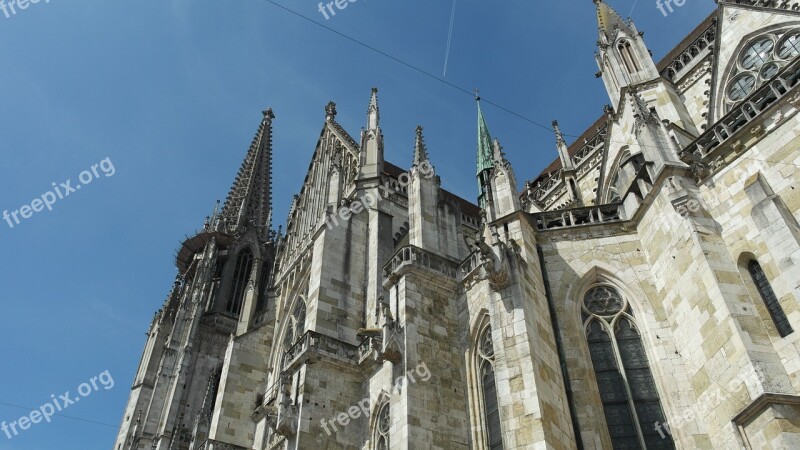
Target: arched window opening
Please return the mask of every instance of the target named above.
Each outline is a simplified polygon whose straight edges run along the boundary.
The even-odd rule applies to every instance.
[[[658,431],[656,424],[662,424],[666,422],[644,348],[629,303],[611,286],[597,286],[586,292],[583,303],[583,314],[587,341],[610,436],[614,449],[675,449],[671,435]]]
[[[502,432],[498,401],[494,368],[494,353],[490,326],[486,326],[482,332],[478,341],[479,371],[483,401],[484,416],[486,423],[486,444],[490,450],[503,450]]]
[[[248,247],[240,252],[236,262],[230,293],[225,310],[227,314],[238,317],[241,311],[242,306],[246,289],[253,263],[253,256],[252,252]]]
[[[781,337],[785,337],[793,332],[793,329],[771,286],[767,277],[757,260],[753,259],[748,264],[748,270],[759,293],[768,310],[771,317]]]
[[[628,73],[632,75],[639,71],[640,69],[629,41],[621,41],[618,46],[618,50],[621,57]]]
[[[380,407],[377,418],[377,422],[374,435],[374,441],[375,443],[374,448],[377,450],[388,450],[390,447],[390,437],[389,435],[391,423],[390,410],[390,405],[388,401]]]

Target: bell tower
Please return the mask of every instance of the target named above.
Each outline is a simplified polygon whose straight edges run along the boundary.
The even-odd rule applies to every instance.
[[[625,87],[659,78],[659,73],[642,37],[643,33],[638,31],[633,21],[626,21],[612,8],[601,0],[594,0],[597,9],[598,31],[598,51],[595,56],[599,69],[597,76],[602,78],[613,105],[618,105],[620,98],[621,90]]]
[[[275,117],[272,109],[265,110],[259,128],[224,204],[207,218],[202,229],[184,241],[176,256],[178,274],[171,292],[150,326],[144,351],[115,444],[114,450],[188,450],[191,443],[204,441],[208,438],[220,380],[226,377],[226,354],[232,336],[241,336],[267,320],[267,292],[274,259],[276,234],[271,230],[272,122]]]

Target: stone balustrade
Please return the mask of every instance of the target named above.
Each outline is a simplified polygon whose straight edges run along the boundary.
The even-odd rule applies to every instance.
[[[455,278],[457,274],[457,263],[453,261],[422,249],[415,246],[408,245],[401,248],[390,260],[384,267],[384,277],[388,279],[396,272],[400,269],[407,266],[412,266],[423,267],[443,274],[451,278]]]
[[[702,180],[713,174],[722,167],[729,153],[743,150],[742,145],[727,145],[738,132],[754,122],[765,111],[778,102],[791,94],[797,95],[796,87],[800,78],[800,57],[796,59],[786,66],[771,80],[765,83],[740,103],[735,106],[710,128],[680,152],[681,159],[692,167],[698,180]],[[759,126],[755,125],[750,131],[754,134],[759,134]]]
[[[309,330],[284,354],[282,366],[284,371],[295,365],[308,359],[312,354],[317,355],[331,357],[355,364],[358,360],[358,349],[356,346],[328,336]]]
[[[622,204],[618,203],[603,205],[570,209],[559,211],[551,211],[534,214],[534,222],[538,230],[548,230],[587,225],[616,222],[622,221],[620,210]]]

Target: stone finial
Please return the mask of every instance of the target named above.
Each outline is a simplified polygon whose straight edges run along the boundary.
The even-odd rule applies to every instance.
[[[416,133],[414,154],[413,159],[413,166],[418,166],[424,162],[429,160],[429,158],[424,140],[423,132],[423,128],[420,124],[416,128]]]
[[[373,86],[371,93],[370,103],[369,104],[367,113],[368,115],[368,129],[373,130],[379,127],[380,120],[380,116],[378,100],[377,94],[379,90]]]
[[[333,121],[337,113],[336,109],[336,105],[335,102],[331,101],[326,105],[325,109],[326,115],[326,121]]]

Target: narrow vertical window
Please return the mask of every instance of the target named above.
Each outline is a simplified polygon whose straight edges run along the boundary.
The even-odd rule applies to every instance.
[[[619,43],[618,48],[617,48],[620,56],[629,74],[633,74],[639,71],[639,68],[631,46],[628,41],[624,41]]]
[[[629,304],[615,289],[609,286],[600,286],[590,289],[584,298],[583,306],[586,336],[612,445],[616,449],[675,449],[673,439],[661,426],[666,422],[641,338]]]
[[[374,448],[377,450],[388,450],[390,447],[389,433],[391,424],[390,415],[390,405],[388,401],[379,408],[377,423],[374,436],[375,442]]]
[[[230,293],[226,307],[226,313],[237,317],[240,313],[243,302],[247,284],[249,279],[250,273],[252,269],[253,257],[251,250],[246,248],[240,252],[236,262]]]
[[[495,376],[493,365],[494,363],[494,353],[491,333],[491,329],[488,325],[483,331],[478,341],[479,371],[481,382],[485,422],[486,420],[486,433],[487,445],[490,450],[503,450],[502,434],[498,400],[497,396]]]
[[[751,260],[748,264],[748,269],[755,285],[762,299],[765,304],[774,323],[781,337],[785,337],[793,332],[793,330],[784,311],[779,302],[760,264],[755,260]]]
[[[267,298],[271,280],[271,265],[268,261],[264,261],[261,272],[260,279],[260,290],[256,308],[256,314],[260,313],[266,310],[268,305],[267,302]]]

